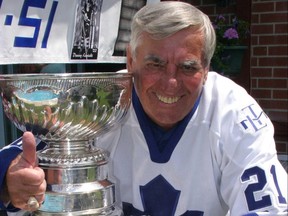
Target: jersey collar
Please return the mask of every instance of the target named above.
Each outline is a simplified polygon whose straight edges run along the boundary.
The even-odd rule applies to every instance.
[[[153,122],[144,111],[139,99],[134,88],[133,87],[132,96],[132,103],[141,129],[146,141],[149,151],[151,160],[156,163],[165,163],[169,161],[171,156],[173,152],[184,132],[187,125],[198,107],[199,103],[202,93],[198,97],[192,109],[183,120],[179,122],[176,126],[171,129],[167,131],[164,130]]]

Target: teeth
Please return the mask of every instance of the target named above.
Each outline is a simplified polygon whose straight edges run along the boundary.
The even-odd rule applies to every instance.
[[[159,95],[157,95],[158,98],[161,102],[169,104],[175,103],[181,98],[179,97],[166,97]]]

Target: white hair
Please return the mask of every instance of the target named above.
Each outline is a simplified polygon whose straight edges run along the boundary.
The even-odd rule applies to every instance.
[[[208,66],[213,56],[216,44],[216,37],[214,29],[212,24],[208,16],[195,7],[188,3],[181,2],[175,1],[165,1],[154,4],[149,4],[140,9],[135,15],[132,21],[131,30],[131,36],[130,45],[132,56],[135,57],[136,51],[138,45],[141,40],[141,36],[143,32],[147,33],[154,39],[162,39],[167,37],[181,30],[185,29],[189,27],[194,27],[202,33],[203,33],[204,41],[203,53],[204,61],[205,66]]]

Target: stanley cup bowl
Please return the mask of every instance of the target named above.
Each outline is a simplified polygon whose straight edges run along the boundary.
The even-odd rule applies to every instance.
[[[128,73],[91,73],[41,74],[26,74],[0,75],[0,88],[4,112],[17,128],[23,131],[31,131],[38,138],[45,142],[47,146],[44,150],[37,152],[39,166],[44,170],[47,186],[44,203],[39,210],[33,214],[38,215],[122,215],[115,203],[114,184],[108,180],[107,153],[93,145],[92,141],[102,134],[108,132],[111,128],[117,126],[124,119],[131,102],[132,76]]]

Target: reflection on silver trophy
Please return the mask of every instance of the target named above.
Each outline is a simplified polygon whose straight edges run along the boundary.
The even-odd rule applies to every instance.
[[[130,105],[131,99],[132,78],[131,74],[125,73],[79,73],[71,74],[46,74],[0,75],[0,88],[4,110],[8,118],[22,131],[32,131],[35,136],[47,143],[47,148],[37,153],[40,167],[44,170],[47,183],[47,187],[44,204],[32,215],[112,215],[122,215],[122,211],[115,203],[115,185],[108,180],[108,153],[92,145],[92,141],[100,135],[108,131],[123,119]]]

